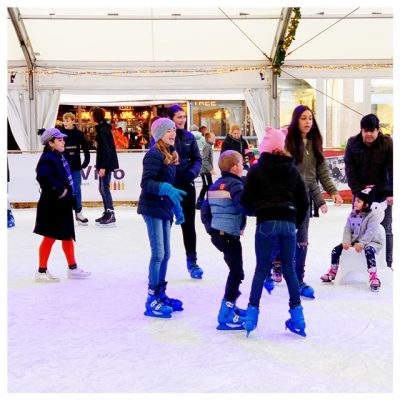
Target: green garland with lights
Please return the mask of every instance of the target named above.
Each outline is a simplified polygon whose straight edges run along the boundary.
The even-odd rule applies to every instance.
[[[276,55],[274,62],[272,66],[274,74],[281,75],[281,68],[285,60],[287,50],[295,38],[296,31],[301,17],[300,7],[293,7],[293,15],[290,20],[285,38],[278,43]]]

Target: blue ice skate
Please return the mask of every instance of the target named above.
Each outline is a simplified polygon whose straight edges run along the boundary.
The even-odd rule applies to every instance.
[[[314,299],[315,298],[314,293],[314,289],[310,286],[308,285],[304,282],[299,282],[300,294],[300,295],[305,297]]]
[[[14,227],[15,225],[15,220],[11,211],[12,210],[7,210],[7,227],[10,228]]]
[[[147,300],[145,304],[146,309],[144,313],[144,315],[152,317],[161,318],[171,318],[171,315],[173,311],[172,307],[167,306],[162,303],[154,294],[149,294],[147,298]]]
[[[264,287],[271,296],[271,293],[274,289],[275,288],[275,284],[272,278],[267,278],[264,282]]]
[[[190,274],[191,278],[196,279],[202,279],[203,271],[197,264],[197,257],[195,253],[191,253],[187,255],[187,268]]]
[[[293,309],[289,309],[289,312],[291,316],[291,318],[285,322],[286,329],[288,329],[292,332],[304,337],[306,336],[305,329],[306,326],[303,313],[303,308],[300,304]]]
[[[166,293],[166,287],[168,282],[164,282],[159,284],[157,290],[160,301],[166,306],[167,306],[171,307],[173,311],[183,311],[183,303],[182,301],[178,299],[170,298]]]
[[[243,330],[245,326],[243,326],[245,319],[237,313],[235,312],[235,308],[240,310],[233,302],[230,302],[225,299],[222,299],[221,305],[218,316],[218,322],[219,324],[216,329],[219,330]]]
[[[259,308],[255,306],[251,305],[247,307],[245,320],[244,324],[244,328],[245,328],[247,332],[246,335],[248,337],[251,331],[252,331],[257,327],[259,311]]]

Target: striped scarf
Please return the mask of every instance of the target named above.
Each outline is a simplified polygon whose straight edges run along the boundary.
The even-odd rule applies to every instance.
[[[66,171],[67,175],[68,183],[71,189],[73,197],[75,194],[75,193],[73,181],[69,165],[68,163],[62,154],[60,153],[62,163]]]

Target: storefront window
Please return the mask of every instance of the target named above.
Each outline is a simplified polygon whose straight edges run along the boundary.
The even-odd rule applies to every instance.
[[[371,112],[377,115],[380,121],[381,131],[385,134],[393,134],[393,84],[392,79],[371,79]]]

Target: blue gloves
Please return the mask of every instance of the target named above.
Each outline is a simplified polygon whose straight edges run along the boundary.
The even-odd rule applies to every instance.
[[[161,182],[159,186],[159,190],[158,194],[160,195],[164,195],[168,196],[175,206],[180,204],[180,203],[183,199],[183,197],[181,197],[186,195],[186,192],[182,190],[178,189],[177,189],[170,184],[165,182]]]
[[[185,221],[185,219],[182,208],[180,204],[172,206],[172,210],[175,216],[175,224],[178,225],[183,224]]]

